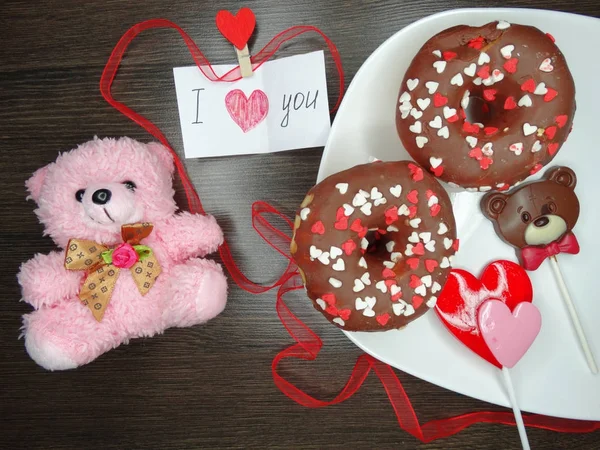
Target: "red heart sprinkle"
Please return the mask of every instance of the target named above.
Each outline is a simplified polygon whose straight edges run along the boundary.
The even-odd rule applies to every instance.
[[[416,309],[418,309],[423,303],[423,298],[420,296],[415,295],[412,299],[412,306]]]
[[[547,147],[548,147],[548,152],[552,157],[558,151],[559,145],[558,143],[549,143]]]
[[[431,189],[427,189],[425,193],[427,199],[429,200],[431,197],[436,195]]]
[[[317,222],[312,225],[311,229],[312,233],[323,235],[325,231],[325,228],[321,220]]]
[[[459,249],[459,240],[458,238],[453,241],[452,247],[456,253]]]
[[[488,65],[486,65],[479,69],[479,70],[477,73],[478,77],[483,78],[481,79],[486,79],[490,77],[490,66]]]
[[[466,114],[464,110],[465,109],[460,109],[460,116],[464,119],[466,119]]]
[[[332,293],[328,293],[321,296],[322,300],[323,300],[328,304],[332,306],[334,306],[336,302],[336,298],[334,294]]]
[[[514,98],[515,97],[509,96],[505,101],[504,105],[504,109],[509,110],[511,110],[517,107],[517,104]]]
[[[555,121],[559,127],[560,128],[564,127],[565,126],[567,121],[568,121],[568,116],[566,115],[560,115],[556,117],[555,116]]]
[[[415,204],[418,203],[418,194],[417,190],[412,190],[407,194],[407,198],[410,202]]]
[[[453,59],[457,56],[457,53],[450,51],[444,51],[442,54],[443,57],[445,61],[449,61]]]
[[[422,242],[420,242],[414,246],[412,250],[414,254],[420,256],[424,255],[425,251],[424,246]]]
[[[471,39],[468,43],[468,47],[473,48],[479,50],[484,47],[484,38],[480,36],[479,37]]]
[[[400,299],[401,299],[403,295],[402,291],[399,291],[399,292],[392,296],[391,299],[392,302],[396,302]]]
[[[488,136],[494,135],[494,134],[498,132],[498,128],[494,127],[485,127],[484,130],[485,135]]]
[[[476,159],[479,161],[483,156],[481,149],[482,148],[476,147],[469,152],[469,157]]]
[[[553,41],[551,42],[555,42],[556,41],[554,37],[554,36],[549,33],[546,33],[546,36],[551,40]]]
[[[435,107],[440,107],[445,105],[448,103],[448,99],[449,98],[445,97],[438,92],[436,92],[433,98]]]
[[[547,88],[547,92],[544,96],[543,99],[545,102],[549,102],[553,99],[558,95],[558,92],[555,90],[551,88]]]
[[[430,215],[433,217],[437,216],[441,210],[441,207],[439,203],[431,206],[430,211]]]
[[[340,317],[344,320],[348,320],[350,316],[351,312],[351,310],[349,309],[345,309],[343,310],[339,310],[338,312]]]
[[[432,273],[439,264],[438,263],[436,260],[428,259],[426,260],[425,261],[425,266],[428,272],[431,273]]]
[[[389,320],[390,316],[389,313],[386,313],[376,317],[377,322],[383,326],[385,326]]]
[[[411,275],[410,278],[409,286],[414,289],[422,285],[423,283],[419,277],[415,275]]]
[[[421,168],[409,162],[408,166],[414,181],[420,181],[424,179],[423,171]]]
[[[538,163],[537,165],[536,163],[530,171],[531,176],[532,175],[540,171],[542,168],[543,167],[542,164]]]
[[[396,281],[393,279],[388,279],[384,281],[384,284],[389,288],[394,285],[397,285]]]
[[[481,169],[486,170],[489,168],[489,167],[493,162],[492,158],[484,157],[479,161],[480,163],[480,165]]]
[[[484,99],[488,101],[492,101],[495,100],[496,96],[497,90],[493,89],[485,89],[483,92]]]
[[[412,205],[408,207],[409,211],[409,218],[411,219],[415,217],[417,213],[417,207],[413,205]]]
[[[352,231],[357,232],[357,233],[362,231],[363,227],[361,221],[361,219],[355,219],[351,225],[350,228]]]
[[[480,130],[480,128],[476,125],[472,124],[467,121],[466,120],[463,124],[463,131],[468,132],[466,133],[478,134]]]
[[[329,306],[324,310],[329,314],[335,316],[339,315],[338,314],[338,311],[336,307],[334,306]]]
[[[395,272],[390,269],[386,267],[382,272],[382,276],[385,278],[395,278],[396,276]]]
[[[546,128],[544,133],[548,136],[549,139],[553,139],[557,131],[557,127],[555,126],[551,126]]]
[[[343,207],[339,207],[336,213],[336,220],[339,220],[345,216],[344,212],[344,208]]]
[[[516,72],[517,70],[518,59],[516,58],[510,58],[509,60],[504,63],[503,67],[507,72],[512,74]]]
[[[379,234],[383,236],[383,235],[387,234],[387,231],[382,229],[378,229],[377,231]]]
[[[459,120],[459,116],[456,114],[454,114],[454,115],[448,118],[447,117],[447,121],[450,123],[453,123]]]
[[[505,191],[509,190],[510,186],[509,187],[508,183],[502,183],[502,185],[503,186],[499,187],[497,185],[496,190],[501,191]]]
[[[419,259],[417,258],[408,258],[406,262],[409,267],[413,270],[417,269],[417,268],[419,264]]]
[[[352,253],[357,247],[356,243],[351,239],[347,240],[349,241],[344,242],[341,246],[347,256],[351,255]]]
[[[521,85],[521,90],[527,92],[533,93],[535,91],[536,85],[533,79],[531,78],[530,78]]]
[[[396,206],[392,206],[386,210],[384,214],[386,219],[386,223],[387,225],[391,225],[393,223],[398,220],[398,207]]]
[[[444,170],[444,167],[441,165],[435,168],[431,167],[430,170],[436,177],[440,177],[442,174]]]
[[[334,224],[334,228],[338,230],[346,230],[348,227],[348,217],[345,216],[341,218]]]

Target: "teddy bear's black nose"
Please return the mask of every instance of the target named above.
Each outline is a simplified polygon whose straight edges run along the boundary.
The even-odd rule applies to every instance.
[[[534,225],[537,227],[542,227],[546,226],[549,222],[549,219],[546,217],[544,216],[539,218],[534,221]]]
[[[99,189],[93,193],[92,198],[93,203],[100,205],[104,205],[105,204],[111,199],[112,193],[107,189]]]

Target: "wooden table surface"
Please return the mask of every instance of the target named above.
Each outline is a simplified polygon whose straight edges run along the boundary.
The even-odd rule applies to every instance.
[[[445,9],[474,6],[476,1],[333,1],[311,0],[246,2],[194,0],[105,1],[49,0],[44,2],[4,1],[0,18],[0,162],[1,174],[0,269],[1,297],[0,332],[0,448],[98,448],[105,449],[152,448],[162,449],[231,447],[246,448],[345,448],[520,449],[516,428],[499,425],[476,425],[448,439],[422,444],[400,428],[382,387],[372,374],[355,397],[337,406],[314,410],[294,404],[275,387],[269,370],[274,355],[292,342],[275,313],[275,292],[252,296],[231,284],[228,307],[219,317],[203,326],[173,330],[151,339],[137,339],[74,371],[46,373],[29,358],[19,337],[20,317],[31,309],[21,301],[15,276],[19,266],[36,252],[49,253],[54,247],[33,214],[34,204],[25,200],[24,182],[35,169],[54,160],[59,151],[65,151],[95,136],[125,136],[147,141],[150,135],[106,104],[97,89],[101,71],[116,41],[134,23],[154,17],[168,18],[185,28],[213,63],[233,63],[234,54],[213,23],[218,9],[236,10],[246,4],[254,9],[258,25],[251,47],[258,50],[276,33],[295,24],[311,24],[323,29],[339,47],[348,83],[369,54],[389,36],[418,19]],[[285,263],[258,238],[250,226],[250,204],[256,200],[268,200],[290,216],[316,178],[322,148],[261,155],[185,161],[188,170],[209,212],[217,217],[243,270],[256,282],[271,283]],[[148,31],[131,45],[116,81],[114,95],[156,122],[179,152],[183,150],[171,67],[192,64],[185,47],[174,31]],[[284,362],[283,373],[314,396],[331,399],[342,387],[360,351],[297,294],[291,306],[326,342],[323,350],[315,363]],[[471,399],[398,372],[422,422],[472,411],[502,408]],[[529,429],[532,448],[600,448],[600,432],[580,435]],[[598,0],[493,1],[487,5],[548,8],[600,17]],[[286,56],[324,48],[323,43],[311,35],[284,46],[277,55]],[[338,93],[335,72],[330,58],[327,67],[331,103]]]

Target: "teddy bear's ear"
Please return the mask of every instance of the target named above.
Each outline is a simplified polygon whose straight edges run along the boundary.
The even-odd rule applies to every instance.
[[[26,187],[30,194],[26,199],[33,199],[38,204],[43,184],[50,166],[55,163],[52,163],[37,170],[25,183]]]
[[[576,175],[573,170],[568,167],[563,166],[559,167],[555,167],[551,169],[545,173],[544,178],[570,188],[573,189],[575,188],[577,182]]]
[[[172,176],[174,172],[174,159],[172,154],[170,150],[161,144],[156,142],[151,142],[147,144],[150,151],[154,153],[169,171]]]
[[[481,201],[481,207],[482,211],[486,217],[492,220],[496,220],[503,210],[506,205],[508,196],[504,194],[500,193],[491,193],[484,196]]]

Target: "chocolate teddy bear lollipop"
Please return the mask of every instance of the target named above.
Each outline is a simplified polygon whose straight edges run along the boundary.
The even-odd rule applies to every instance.
[[[504,241],[521,250],[520,259],[525,270],[536,270],[546,258],[562,253],[578,254],[579,246],[572,230],[578,220],[580,209],[579,202],[574,190],[576,183],[576,176],[572,169],[565,167],[555,167],[546,172],[543,179],[526,184],[508,193],[495,192],[484,196],[481,203],[483,214],[494,222],[497,233]]]

